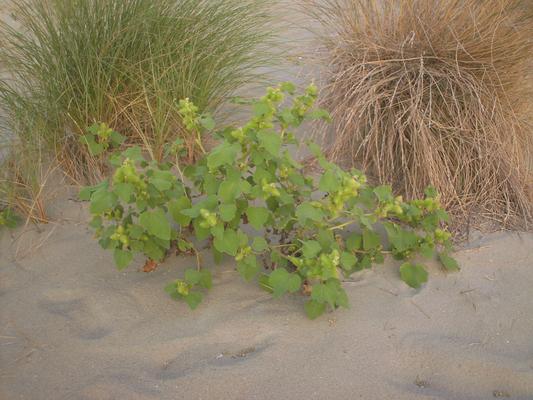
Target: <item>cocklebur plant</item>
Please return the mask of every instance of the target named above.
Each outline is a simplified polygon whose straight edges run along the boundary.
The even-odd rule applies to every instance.
[[[112,129],[105,123],[100,123],[96,124],[93,124],[88,130],[86,134],[80,137],[81,142],[87,145],[88,148],[91,155],[96,156],[100,155],[106,152],[117,148],[124,142],[125,138],[117,132]]]
[[[183,177],[179,165],[179,158],[187,152],[179,139],[167,146],[166,153],[167,158],[175,161],[161,163],[146,160],[140,147],[135,146],[110,155],[109,162],[114,169],[112,176],[95,186],[83,188],[80,192],[80,199],[90,201],[89,211],[93,215],[90,224],[101,247],[113,251],[114,260],[119,270],[126,268],[132,261],[135,254],[141,254],[149,260],[155,262],[161,262],[172,249],[179,253],[192,253],[198,255],[196,248],[182,231],[190,226],[191,218],[181,214],[180,210],[191,206],[189,191],[183,184]],[[194,309],[202,298],[199,292],[191,290],[193,286],[209,289],[211,280],[208,272],[200,271],[199,263],[197,267],[200,278],[194,278],[196,271],[186,271],[186,280],[179,285],[179,291],[172,291],[171,296],[183,299]],[[209,118],[198,118],[198,130],[209,123]],[[187,116],[189,103],[181,103],[183,115]],[[193,114],[197,111],[192,107]]]
[[[448,215],[440,208],[439,195],[429,188],[424,199],[409,201],[394,196],[389,186],[371,187],[362,172],[354,169],[347,171],[326,160],[317,144],[307,143],[308,148],[317,160],[322,170],[320,177],[305,173],[304,167],[292,157],[288,147],[300,145],[293,132],[305,121],[315,119],[329,120],[328,112],[314,107],[318,89],[312,84],[299,96],[291,83],[268,89],[265,96],[251,102],[253,117],[243,126],[226,128],[214,134],[220,143],[196,163],[183,168],[179,164],[179,143],[171,146],[175,154],[174,160],[165,164],[148,163],[137,153],[136,157],[123,153],[112,181],[90,190],[84,197],[91,199],[91,212],[95,215],[92,225],[99,229],[101,246],[114,249],[116,262],[121,268],[131,261],[131,251],[139,251],[154,260],[161,260],[174,242],[198,254],[195,245],[204,241],[210,244],[216,263],[226,256],[234,257],[240,275],[248,281],[255,280],[275,297],[300,291],[308,297],[304,308],[310,318],[316,318],[329,308],[348,307],[348,299],[341,281],[353,273],[383,262],[387,254],[403,262],[400,267],[400,276],[408,285],[417,288],[427,281],[427,270],[417,260],[419,256],[429,258],[437,254],[446,270],[458,269],[457,263],[449,254],[451,247],[449,234],[443,227]],[[198,264],[197,269],[186,270],[184,278],[167,285],[166,290],[172,297],[184,299],[193,309],[201,300],[201,289],[211,287],[211,275]],[[206,120],[189,101],[181,101],[180,106],[186,128],[197,133],[214,128],[212,123],[201,124]],[[109,212],[117,222],[104,229],[101,221]],[[127,191],[123,187],[123,168],[138,178],[129,178]],[[164,174],[165,187],[152,180]],[[130,236],[133,228],[136,237],[147,237],[148,242]],[[377,232],[378,226],[384,227],[385,238]],[[158,252],[149,251],[156,244]],[[143,187],[136,186],[138,181],[144,183]]]

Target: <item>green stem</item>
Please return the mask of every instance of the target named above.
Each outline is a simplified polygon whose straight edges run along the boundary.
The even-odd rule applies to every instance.
[[[348,221],[347,222],[328,228],[330,230],[342,229],[343,228],[346,226],[356,223],[356,221]]]

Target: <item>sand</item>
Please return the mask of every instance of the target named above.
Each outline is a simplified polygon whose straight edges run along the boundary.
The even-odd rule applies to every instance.
[[[0,234],[0,399],[397,399],[456,399],[467,400],[496,398],[533,399],[533,303],[530,296],[533,285],[533,234],[498,233],[473,239],[455,254],[462,267],[460,273],[445,274],[435,265],[430,266],[430,282],[417,291],[399,281],[397,264],[393,262],[356,275],[345,284],[352,308],[330,313],[312,322],[305,317],[302,306],[304,298],[298,295],[275,301],[258,287],[241,281],[231,261],[213,269],[215,285],[195,312],[167,297],[162,288],[195,262],[190,257],[172,258],[152,273],[140,272],[141,261],[125,272],[115,270],[111,255],[98,247],[85,223],[87,216],[85,205],[72,201],[55,204],[64,211],[55,216],[60,222]],[[204,255],[205,267],[213,268],[208,254]]]
[[[344,283],[352,308],[331,313],[311,322],[303,312],[304,297],[298,295],[276,300],[256,286],[242,281],[230,260],[215,269],[208,254],[204,255],[205,267],[214,270],[214,286],[198,309],[191,312],[185,304],[174,302],[162,291],[166,283],[181,276],[183,270],[195,264],[192,258],[171,258],[151,274],[141,272],[142,259],[126,272],[117,272],[110,254],[99,248],[86,224],[88,217],[86,206],[73,200],[75,192],[59,194],[50,211],[55,223],[0,232],[0,399],[89,400],[210,399],[326,399],[405,400],[428,399],[465,400],[502,398],[533,399],[533,234],[498,233],[490,235],[474,235],[469,243],[454,254],[462,267],[460,273],[444,274],[436,264],[430,266],[430,282],[418,291],[400,282],[397,264],[393,262],[353,276],[352,280]],[[292,68],[278,72],[281,79],[309,80],[298,58]],[[286,35],[291,42],[297,37],[293,32]]]

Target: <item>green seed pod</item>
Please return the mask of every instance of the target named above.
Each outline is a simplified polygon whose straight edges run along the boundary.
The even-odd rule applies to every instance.
[[[185,296],[187,296],[189,293],[189,289],[190,289],[188,284],[182,281],[178,281],[176,284],[177,291],[180,295]]]

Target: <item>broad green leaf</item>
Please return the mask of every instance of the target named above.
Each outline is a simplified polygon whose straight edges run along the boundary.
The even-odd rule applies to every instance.
[[[150,178],[149,183],[156,187],[156,189],[162,192],[171,189],[176,179],[176,177],[169,171],[156,170]]]
[[[427,243],[422,243],[419,250],[421,255],[426,258],[432,258],[434,254],[435,250],[434,246],[430,245]]]
[[[177,281],[173,281],[165,286],[164,291],[170,295],[177,291]]]
[[[336,243],[334,235],[332,230],[327,229],[320,229],[317,233],[317,239],[321,246],[323,250],[327,251],[331,250]]]
[[[280,156],[280,150],[282,142],[281,138],[277,132],[267,131],[260,131],[257,135],[259,141],[261,146],[269,153],[273,156]]]
[[[186,282],[192,285],[198,285],[208,289],[212,287],[212,279],[211,272],[207,270],[187,269],[184,277]]]
[[[119,249],[118,248],[114,250],[114,260],[116,265],[119,270],[121,270],[127,267],[131,262],[133,258],[132,252]]]
[[[330,114],[327,110],[323,109],[317,109],[312,111],[305,117],[308,119],[314,120],[319,119],[321,119],[329,123],[332,119]]]
[[[385,223],[384,226],[387,232],[389,241],[394,248],[401,252],[414,248],[418,245],[418,237],[413,231],[405,230],[393,224],[389,223]]]
[[[336,173],[332,170],[327,170],[322,176],[319,183],[319,188],[321,191],[328,192],[335,192],[339,190],[340,186],[340,182],[338,178]]]
[[[232,165],[235,161],[241,149],[240,143],[233,143],[225,142],[220,145],[216,147],[211,151],[207,157],[207,165],[211,170],[219,167],[223,165]]]
[[[207,195],[212,195],[217,194],[219,186],[220,186],[220,182],[215,175],[208,173],[203,176],[203,183],[202,181],[203,188]]]
[[[278,252],[276,251],[272,251],[270,254],[270,258],[272,263],[279,267],[284,267],[288,265],[288,260],[284,257]]]
[[[108,191],[103,187],[92,194],[91,198],[90,211],[93,214],[100,214],[110,210],[116,206],[117,202],[117,196],[113,193]]]
[[[424,267],[418,264],[405,263],[400,266],[400,271],[401,279],[410,286],[414,288],[419,288],[422,284],[427,282],[428,278],[428,274]]]
[[[132,146],[134,147],[130,147],[123,152],[122,153],[122,157],[132,159],[130,160],[136,161],[140,161],[144,160],[143,156],[142,155],[142,149],[138,146]]]
[[[273,292],[273,297],[277,298],[288,292],[294,293],[294,292],[298,291],[301,286],[301,280],[300,276],[294,273],[289,273],[286,269],[282,268],[276,268],[269,276],[269,284],[272,288]]]
[[[217,223],[217,225],[211,228],[211,233],[215,238],[219,238],[222,239],[224,234],[225,229],[225,225],[222,223]]]
[[[382,185],[375,188],[374,187],[374,192],[376,196],[380,202],[388,202],[394,200],[394,198],[392,194],[392,190],[390,186],[386,185]]]
[[[192,220],[192,222],[196,238],[200,241],[207,239],[210,235],[210,229],[208,228],[201,227],[200,224],[202,220],[200,218],[196,218]]]
[[[439,255],[439,259],[440,261],[447,271],[455,271],[459,270],[459,266],[456,260],[448,255],[444,253],[440,253]]]
[[[171,227],[169,222],[165,213],[161,208],[157,208],[152,211],[146,211],[140,214],[139,222],[150,234],[164,240],[170,240],[171,232]]]
[[[357,260],[356,256],[351,253],[347,252],[342,252],[340,258],[340,263],[343,269],[349,271],[354,267],[357,261]]]
[[[88,147],[90,154],[94,156],[97,156],[103,153],[105,149],[104,145],[101,143],[97,143],[94,136],[92,135],[82,135],[81,138],[82,143],[86,144]]]
[[[363,229],[363,249],[369,251],[367,250],[375,249],[381,244],[380,237],[378,234],[368,229]]]
[[[310,141],[306,143],[308,144],[307,145],[312,154],[319,158],[322,157],[323,157],[323,155],[321,147],[317,144],[311,141]]]
[[[325,303],[321,303],[313,300],[309,300],[309,301],[305,303],[304,308],[309,319],[315,319],[320,316],[324,313],[326,309],[326,305]]]
[[[352,233],[346,238],[346,242],[345,242],[347,250],[351,251],[355,251],[360,249],[362,244],[362,236],[356,233]]]
[[[132,184],[128,183],[116,183],[113,188],[115,193],[116,193],[121,200],[127,203],[129,203],[133,194],[135,189],[134,188]]]
[[[150,240],[145,241],[143,251],[145,255],[151,259],[156,261],[160,261],[164,258],[165,254],[165,249],[164,249],[156,243],[153,239],[148,239]]]
[[[440,221],[444,222],[448,222],[449,220],[449,215],[445,210],[441,209],[437,209],[435,212],[435,214]]]
[[[291,82],[282,82],[280,85],[280,90],[287,93],[291,95],[293,95],[296,89],[296,86]]]
[[[372,262],[369,256],[367,255],[366,255],[362,257],[358,264],[358,266],[357,270],[369,269],[372,265]]]
[[[312,285],[311,299],[319,303],[325,303],[329,304],[332,308],[336,308],[335,307],[336,294],[334,289],[327,285],[322,283]]]
[[[430,198],[434,198],[437,197],[438,193],[435,187],[431,186],[430,186],[426,188],[424,192],[426,196]]]
[[[344,290],[337,279],[331,279],[324,283],[317,284],[312,287],[311,299],[319,303],[327,303],[333,308],[338,307],[336,306],[348,307],[348,301],[347,296]]]
[[[272,293],[272,289],[268,281],[269,280],[269,276],[268,275],[264,273],[259,276],[258,281],[259,286],[264,290],[270,293]]]
[[[84,187],[80,189],[78,196],[80,200],[85,201],[89,201],[91,197],[92,193],[92,191],[90,187]]]
[[[240,195],[241,191],[240,179],[230,179],[232,180],[227,180],[221,183],[218,190],[218,195],[222,203],[230,203],[234,202],[236,198]]]
[[[428,232],[433,232],[439,225],[439,218],[436,213],[431,213],[424,217],[420,223],[424,229]]]
[[[191,217],[182,213],[182,211],[191,208],[191,203],[190,199],[186,196],[182,196],[178,198],[170,200],[168,204],[169,213],[174,221],[182,226],[188,226],[191,220]]]
[[[316,222],[320,221],[324,218],[324,214],[322,210],[318,208],[313,207],[311,204],[306,202],[299,205],[296,210],[296,216],[300,224],[305,225],[308,219]]]
[[[248,207],[246,213],[249,222],[251,226],[258,230],[262,229],[267,221],[270,215],[269,211],[263,207]]]
[[[98,216],[96,216],[92,218],[89,224],[89,226],[95,229],[101,228],[103,225],[103,221],[102,217]]]
[[[201,302],[203,298],[202,294],[198,292],[190,292],[185,296],[183,296],[184,301],[187,303],[191,310],[193,310],[197,308],[197,307]]]
[[[135,252],[143,252],[144,246],[144,242],[139,240],[131,239],[130,242],[129,246],[132,251]]]
[[[302,252],[305,258],[310,259],[315,258],[322,250],[320,243],[314,240],[310,240],[303,242],[302,251]]]
[[[237,270],[239,273],[245,280],[249,281],[256,276],[260,269],[259,265],[258,265],[256,256],[252,254],[249,254],[242,260],[237,263]]]
[[[263,101],[256,101],[253,105],[253,111],[255,116],[260,117],[265,115],[271,112],[271,106],[265,102]]]
[[[219,208],[220,214],[222,221],[227,222],[228,222],[234,219],[237,211],[237,206],[234,204],[221,204]]]
[[[131,239],[140,239],[141,237],[144,233],[144,229],[140,225],[134,224],[130,224],[132,225],[128,225],[128,233]]]
[[[251,246],[253,250],[258,252],[262,252],[267,249],[268,249],[268,244],[266,240],[262,237],[258,236],[254,238]]]
[[[292,125],[296,123],[297,121],[296,117],[290,109],[284,109],[278,116],[281,121],[287,125]]]
[[[240,239],[236,231],[232,229],[226,229],[222,235],[214,238],[213,244],[218,251],[225,253],[232,256],[236,255],[239,248]]]
[[[126,139],[124,136],[115,131],[112,131],[110,135],[110,138],[113,144],[117,146],[123,143]]]
[[[211,115],[207,114],[205,114],[200,117],[199,121],[202,127],[208,131],[210,131],[214,129],[215,127],[215,122]]]
[[[113,153],[109,156],[108,160],[110,164],[114,167],[120,167],[123,161],[122,155],[117,153]]]
[[[241,179],[240,182],[240,189],[242,193],[249,194],[251,191],[251,185],[247,180]]]

